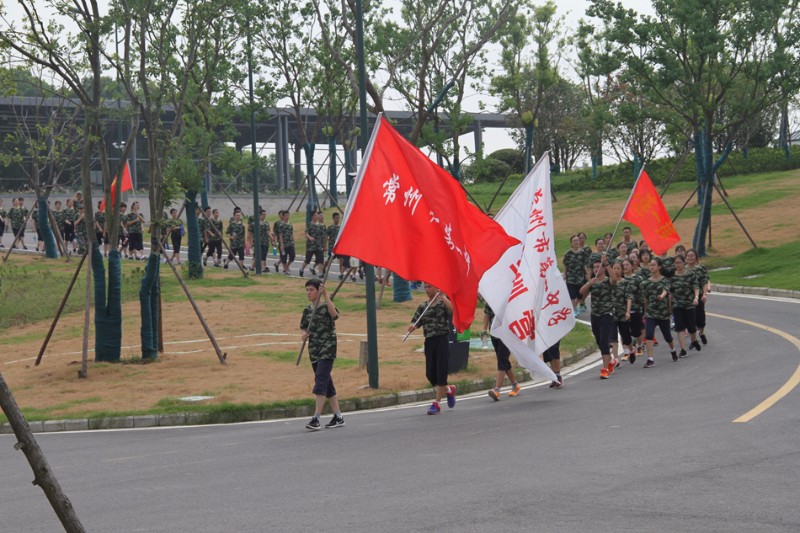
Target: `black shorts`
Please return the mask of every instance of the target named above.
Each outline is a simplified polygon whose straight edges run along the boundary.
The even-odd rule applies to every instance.
[[[582,285],[580,284],[575,284],[567,283],[568,292],[571,300],[578,300],[581,298],[580,289]]]
[[[432,386],[443,386],[448,384],[448,366],[449,344],[448,335],[437,335],[439,336],[425,337],[424,350],[426,361],[426,377]]]
[[[701,299],[695,309],[696,325],[698,329],[704,329],[706,325],[705,303]]]
[[[97,232],[96,234],[97,240],[98,245],[107,244],[109,244],[108,235],[101,232]]]
[[[284,264],[291,264],[294,260],[296,256],[295,253],[295,249],[294,245],[290,246],[285,246],[283,251],[280,255],[280,262]]]
[[[24,235],[25,231],[24,225],[23,227],[17,226],[13,226],[12,224],[12,232],[14,236],[20,235],[20,236]]]
[[[306,251],[305,260],[307,264],[311,262],[312,256],[315,260],[315,265],[319,264],[324,263],[323,251],[319,250],[320,251]]]
[[[143,251],[143,233],[128,233],[128,245],[129,251]]]
[[[336,255],[336,258],[341,261],[341,268],[344,269],[348,269],[352,268],[351,265],[351,257],[349,256],[340,255]],[[344,274],[344,272],[341,273]]]
[[[614,320],[611,314],[598,315],[590,315],[592,331],[599,349],[602,355],[610,355],[610,344],[612,340],[612,336],[615,331]]]
[[[244,261],[245,253],[245,248],[243,245],[238,247],[231,247],[228,257],[228,261],[233,260],[235,255],[238,255],[239,261]]]
[[[554,360],[560,360],[560,340],[543,352],[543,359],[545,363],[550,362]]]
[[[691,335],[696,332],[696,312],[695,308],[681,308],[677,307],[673,309],[673,315],[675,322],[675,328],[676,332],[688,331]]]
[[[262,261],[266,261],[268,253],[268,248],[266,245],[262,245],[261,247],[260,245],[261,253],[261,259]]]
[[[336,395],[336,389],[335,389],[331,374],[334,363],[334,359],[322,359],[311,364],[314,371],[315,383],[312,392],[315,395],[323,395],[327,398],[330,398]]]
[[[492,344],[495,350],[497,361],[497,371],[509,371],[512,367],[509,357],[510,357],[510,351],[501,339],[492,336],[491,338]]]
[[[207,251],[207,257],[212,257],[216,251],[216,256],[218,259],[221,258],[222,250],[222,241],[209,241]]]
[[[64,239],[67,242],[72,242],[75,238],[74,226],[72,225],[67,225],[65,224],[63,233]]]
[[[37,237],[37,241],[42,241],[43,239],[42,234],[39,228],[37,226],[36,231]]]
[[[623,345],[628,346],[632,344],[631,321],[620,320],[616,320],[616,327],[620,337]],[[616,334],[612,338],[612,342],[616,342]]]
[[[670,344],[673,340],[670,328],[670,323],[669,319],[657,319],[649,317],[646,317],[645,322],[646,327],[645,330],[646,340],[654,341],[656,326],[660,329],[665,341]]]
[[[182,237],[179,231],[173,231],[170,235],[170,239],[172,244],[173,250],[175,253],[179,254],[181,250]]]
[[[641,312],[636,311],[631,311],[630,316],[630,332],[632,338],[637,338],[641,337],[643,330],[643,316]]]

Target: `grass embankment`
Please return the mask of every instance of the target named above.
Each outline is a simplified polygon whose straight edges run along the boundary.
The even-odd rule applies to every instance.
[[[786,244],[770,248],[755,248],[734,257],[715,257],[707,259],[704,263],[707,269],[712,270],[709,274],[714,283],[742,286],[765,287],[795,290],[800,290],[800,276],[796,267],[800,262],[800,239]]]

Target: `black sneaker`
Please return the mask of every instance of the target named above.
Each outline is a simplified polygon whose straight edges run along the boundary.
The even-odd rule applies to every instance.
[[[330,422],[325,425],[325,428],[334,428],[341,427],[345,426],[345,422],[343,419],[343,417],[334,415]],[[319,425],[319,422],[317,422],[317,425]]]
[[[318,418],[314,417],[306,424],[306,428],[313,431],[317,431],[321,429],[321,427],[320,422]]]
[[[304,277],[304,272],[301,268],[301,270],[299,270],[299,275],[300,277]]]
[[[671,354],[673,362],[674,361],[678,361],[679,357],[676,351],[672,351]],[[685,356],[685,350],[682,350],[682,356]]]
[[[637,356],[636,357],[636,353],[631,353],[629,356],[629,360],[630,364],[634,364]]]
[[[681,349],[680,353],[678,354],[679,358],[683,358],[687,357],[687,353],[685,349]],[[673,359],[675,359],[674,356]]]
[[[699,352],[700,351],[702,350],[700,343],[697,341],[691,342],[690,349],[694,349]]]
[[[702,344],[705,345],[707,344],[707,339],[705,335],[703,334],[701,334],[700,337]]]
[[[644,366],[644,368],[651,368],[655,366],[654,360],[652,359],[648,359]]]

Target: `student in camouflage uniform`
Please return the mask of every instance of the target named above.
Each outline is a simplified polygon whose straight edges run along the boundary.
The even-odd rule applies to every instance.
[[[510,360],[510,351],[501,339],[491,335],[489,330],[495,314],[489,305],[485,304],[484,308],[483,329],[480,337],[490,336],[497,360],[497,364],[496,383],[494,388],[488,391],[488,395],[495,401],[500,401],[501,389],[507,376],[511,385],[511,389],[508,394],[509,397],[516,397],[522,389],[517,382]]]
[[[425,336],[424,350],[426,362],[426,377],[436,392],[436,399],[426,412],[430,415],[436,415],[441,411],[440,404],[442,398],[446,396],[448,408],[455,407],[455,385],[448,385],[448,366],[449,344],[448,336],[451,326],[453,307],[448,297],[431,284],[425,283],[425,290],[428,301],[419,305],[407,330],[411,332],[421,326]]]
[[[284,274],[289,275],[289,267],[296,257],[293,231],[293,227],[289,220],[290,211],[284,210],[281,219],[280,233],[278,236],[281,252],[281,262],[283,266]]]
[[[234,212],[234,216],[225,232],[229,237],[229,244],[231,251],[224,262],[223,268],[228,270],[229,262],[234,260],[234,254],[238,255],[240,263],[244,261],[245,236],[245,228],[242,219],[242,212],[240,210]]]
[[[326,229],[324,225],[321,221],[322,214],[317,212],[312,215],[311,223],[307,227],[305,232],[306,240],[306,253],[304,262],[300,268],[299,274],[302,278],[304,271],[311,261],[313,256],[315,262],[313,272],[315,276],[324,274],[322,272],[318,272],[319,268],[324,270],[324,252]]]
[[[53,217],[56,223],[56,230],[64,241],[64,231],[65,213],[62,207],[62,203],[60,200],[56,200],[54,203]]]
[[[4,248],[2,241],[5,232],[7,213],[3,206],[3,201],[4,200],[0,199],[0,248]]]
[[[574,310],[576,317],[578,314],[579,303],[582,299],[580,292],[581,286],[586,282],[585,263],[584,253],[580,246],[579,236],[573,235],[570,239],[571,248],[564,254],[563,263],[565,271],[565,278],[569,294]]]
[[[77,217],[73,199],[66,199],[66,207],[64,210],[64,228],[63,232],[65,244],[67,245],[72,244],[72,252],[77,251],[75,240],[75,221]]]
[[[600,372],[600,379],[607,379],[614,371],[617,362],[611,359],[610,345],[615,331],[613,314],[614,306],[614,285],[618,282],[606,256],[593,263],[593,277],[580,288],[581,295],[591,295],[591,325],[593,334],[600,350],[603,361],[603,366]],[[603,240],[598,238],[597,242],[599,247]]]
[[[284,259],[283,245],[281,243],[281,239],[282,227],[283,221],[282,221],[284,210],[280,210],[278,213],[278,218],[273,225],[272,232],[275,237],[276,241],[276,245],[279,250],[280,257],[279,261],[274,264],[275,272],[280,272],[279,264],[280,265],[283,263]]]
[[[619,353],[618,348],[618,332],[623,348],[622,360],[628,360],[632,351],[631,319],[627,304],[627,296],[630,291],[630,285],[639,279],[626,278],[624,272],[623,263],[619,261],[615,261],[612,267],[617,283],[613,286],[614,308],[614,319],[616,327],[615,331],[612,335],[612,351],[613,359],[616,359]],[[619,369],[619,362],[614,366]],[[626,258],[625,262],[629,264]]]
[[[623,272],[626,282],[625,286],[626,310],[630,327],[630,332],[632,339],[636,341],[635,349],[630,352],[629,361],[632,365],[638,355],[642,355],[643,336],[643,301],[640,286],[644,278],[637,272],[631,260],[624,260],[622,263]]]
[[[650,250],[640,250],[639,257],[639,269],[637,273],[643,280],[649,278],[651,274],[650,267],[652,260],[652,256]]]
[[[95,222],[96,234],[98,246],[103,245],[103,252],[104,258],[108,256],[109,245],[108,234],[106,226],[106,212],[100,209],[104,201],[99,201],[97,212],[95,215]]]
[[[223,222],[219,217],[219,210],[208,208],[206,211],[207,215],[211,215],[207,222],[208,247],[206,256],[203,263],[205,267],[208,259],[216,254],[213,265],[218,268],[221,264],[222,246]]]
[[[340,215],[338,212],[333,214],[333,223],[327,227],[326,231],[327,247],[329,255],[333,254],[332,248],[336,242],[340,228]],[[351,257],[337,254],[334,258],[338,260],[339,270],[339,279],[343,280],[345,275],[351,268]],[[351,280],[355,282],[355,275],[351,274]]]
[[[9,218],[11,221],[12,230],[14,237],[12,245],[14,248],[21,244],[23,249],[27,250],[27,246],[24,244],[25,222],[28,216],[29,211],[24,206],[24,198],[18,197],[15,201],[13,206],[9,212]]]
[[[180,256],[182,239],[183,225],[182,221],[178,216],[178,210],[175,208],[170,208],[170,217],[166,222],[166,229],[169,234],[170,240],[172,244],[172,253],[169,260],[173,263],[181,264]]]
[[[680,348],[679,357],[685,357],[687,353],[685,347],[684,332],[689,331],[691,342],[689,349],[702,350],[696,335],[696,320],[695,309],[699,302],[700,292],[700,287],[694,272],[686,268],[686,261],[684,255],[680,254],[674,258],[675,272],[670,281],[670,291],[672,298],[672,313],[674,318],[676,331]]]
[[[37,251],[44,251],[44,244],[41,232],[38,223],[38,201],[35,201],[33,209],[32,209],[30,218],[33,224],[34,230],[36,234],[37,241],[36,248]]]
[[[203,211],[199,205],[196,208],[196,218],[198,222],[198,229],[200,237],[200,255],[202,256],[205,251],[207,247],[207,237],[206,233],[207,225],[207,219],[203,215]]]
[[[696,276],[700,290],[700,296],[698,304],[695,309],[696,315],[696,323],[700,339],[703,345],[707,345],[707,338],[705,334],[706,320],[705,306],[708,295],[711,291],[711,285],[707,270],[703,265],[699,263],[697,254],[694,249],[689,249],[686,253],[686,268],[692,271]]]
[[[259,240],[260,254],[258,254],[254,248],[254,234],[255,226],[253,217],[250,217],[248,224],[248,242],[251,244],[253,260],[249,270],[255,270],[256,257],[260,256],[262,265],[262,272],[268,271],[266,261],[270,240],[269,222],[266,219],[266,212],[263,208],[259,206]]]
[[[143,226],[145,222],[144,218],[139,212],[139,202],[136,201],[131,204],[131,212],[126,215],[125,220],[125,226],[128,232],[128,247],[130,258],[137,260],[144,260],[143,251]]]
[[[307,429],[315,431],[321,429],[320,417],[327,398],[334,416],[325,428],[337,428],[345,425],[341,412],[335,387],[331,375],[337,352],[337,340],[335,322],[339,317],[339,313],[329,297],[325,288],[319,280],[308,280],[305,284],[306,294],[310,305],[304,309],[300,324],[303,339],[308,341],[309,358],[312,364],[315,384],[312,391],[316,400],[314,417],[305,425]]]
[[[85,255],[88,251],[88,240],[86,228],[84,208],[81,203],[77,210],[77,215],[74,222],[75,226],[75,233],[77,245],[77,251],[78,255]]]
[[[634,249],[638,249],[637,242],[631,238],[631,228],[626,226],[622,231],[623,235],[623,239],[620,244],[622,243],[626,244],[628,252],[630,252]]]
[[[662,260],[658,257],[649,262],[650,276],[639,284],[644,303],[645,313],[645,335],[648,360],[643,367],[650,368],[654,366],[653,345],[656,326],[660,329],[665,340],[669,345],[673,361],[678,361],[670,328],[670,304],[669,281],[662,271]]]
[[[602,262],[603,257],[606,255],[605,241],[602,237],[595,240],[596,251],[589,254],[587,265],[589,266],[589,272],[593,275],[586,278],[589,279],[594,275],[594,264],[598,262]]]

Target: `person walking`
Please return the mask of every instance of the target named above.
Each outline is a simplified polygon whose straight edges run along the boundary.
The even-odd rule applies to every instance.
[[[602,357],[603,363],[600,373],[600,379],[608,379],[614,371],[616,363],[611,357],[610,346],[614,329],[614,319],[613,315],[614,303],[613,287],[616,283],[615,275],[608,261],[607,256],[602,255],[600,260],[596,260],[593,264],[593,270],[594,276],[582,286],[580,291],[583,296],[590,295],[591,299],[591,328]],[[598,239],[597,243],[599,248],[604,239]]]
[[[673,361],[677,361],[678,357],[674,344],[670,328],[670,302],[669,279],[664,276],[661,258],[657,257],[651,260],[649,264],[651,276],[640,283],[640,289],[643,297],[645,313],[645,335],[647,358],[644,368],[651,368],[655,366],[653,352],[656,326],[660,329],[663,336],[670,348]]]
[[[696,320],[696,324],[700,339],[703,345],[707,344],[707,338],[705,334],[706,318],[705,306],[708,296],[711,291],[711,285],[707,270],[699,261],[696,250],[690,248],[686,253],[686,268],[692,271],[697,278],[700,289],[700,296],[698,304],[695,308]]]
[[[424,349],[426,364],[426,377],[435,390],[436,398],[427,411],[427,415],[435,415],[441,412],[440,402],[446,396],[448,408],[454,408],[456,401],[454,385],[448,385],[448,365],[449,343],[448,337],[453,309],[450,299],[433,285],[426,283],[424,287],[428,299],[426,303],[420,303],[407,329],[409,333],[422,326],[425,339],[424,344]]]
[[[693,271],[687,269],[684,255],[680,254],[674,258],[675,271],[670,281],[670,290],[672,301],[672,312],[675,324],[675,329],[680,348],[679,357],[687,357],[685,342],[685,331],[689,333],[691,341],[689,349],[702,350],[696,335],[696,318],[695,309],[699,302],[700,288],[698,281]]]
[[[501,396],[501,390],[507,376],[511,387],[508,396],[513,398],[517,396],[521,390],[521,386],[517,383],[510,359],[510,351],[501,339],[491,335],[489,331],[495,314],[489,305],[485,304],[484,308],[483,329],[481,336],[490,336],[495,352],[497,363],[496,383],[494,388],[488,391],[488,395],[495,401],[499,401]]]
[[[333,380],[331,375],[337,353],[337,340],[335,322],[339,317],[339,313],[320,280],[312,279],[305,282],[306,296],[310,304],[304,309],[300,324],[303,340],[308,342],[309,357],[314,371],[314,385],[312,392],[315,397],[315,413],[305,427],[313,432],[321,429],[320,419],[326,399],[334,415],[324,428],[336,428],[345,426]]]

